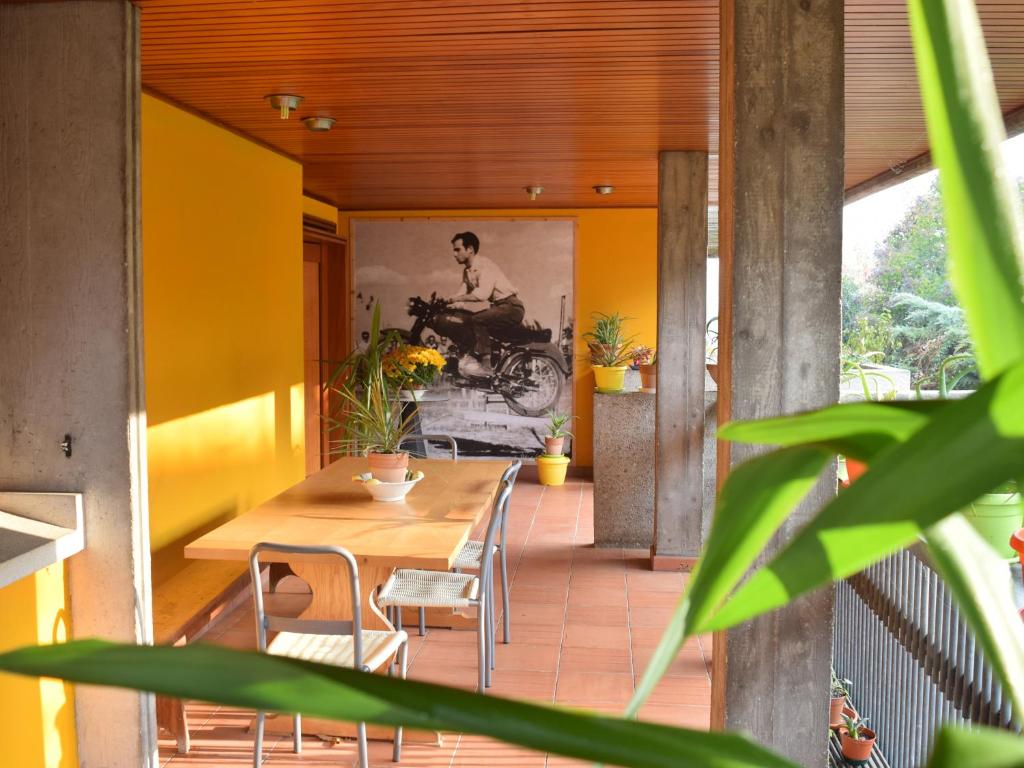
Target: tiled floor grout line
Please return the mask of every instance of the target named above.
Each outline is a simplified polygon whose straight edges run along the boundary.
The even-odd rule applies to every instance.
[[[552,703],[556,702],[562,656],[565,651],[565,642],[567,626],[567,617],[569,606],[569,595],[571,591],[576,558],[575,550],[578,542],[580,519],[583,497],[583,487],[581,484],[577,503],[574,529],[570,550],[571,554],[570,558],[569,581],[566,587],[566,596],[564,602],[559,650],[556,660],[554,684],[552,694]],[[545,755],[545,767],[550,763],[550,755]]]

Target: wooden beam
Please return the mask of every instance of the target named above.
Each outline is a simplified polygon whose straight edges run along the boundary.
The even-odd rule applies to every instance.
[[[652,566],[674,568],[694,562],[701,550],[701,529],[703,498],[703,473],[707,240],[708,157],[706,152],[671,151],[659,153],[658,264],[658,384],[656,400],[655,508]]]
[[[843,0],[723,0],[722,166],[729,185],[722,184],[720,232],[726,334],[719,362],[722,422],[784,415],[833,403],[838,397],[843,180]],[[715,649],[713,708],[720,726],[752,733],[756,740],[804,766],[825,764],[828,728],[824,702],[828,693],[832,632],[832,589],[824,589],[728,631],[725,667],[720,666],[720,644]],[[777,553],[836,488],[828,472],[806,501],[782,527],[766,554]],[[765,448],[734,444],[719,472],[763,452]]]
[[[925,152],[911,159],[896,165],[889,169],[846,190],[844,202],[848,204],[931,171],[934,168],[930,152]],[[1004,123],[1007,138],[1012,138],[1024,132],[1024,105],[1004,114]]]

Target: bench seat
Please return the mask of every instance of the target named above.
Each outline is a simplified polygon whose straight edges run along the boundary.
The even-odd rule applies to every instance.
[[[249,583],[248,567],[244,563],[204,560],[187,561],[186,566],[153,586],[153,610],[154,642],[159,645],[184,645],[201,636],[212,623],[232,609],[244,596]],[[183,701],[157,695],[156,702],[158,726],[164,728],[175,737],[178,753],[187,753],[190,747],[188,726]]]

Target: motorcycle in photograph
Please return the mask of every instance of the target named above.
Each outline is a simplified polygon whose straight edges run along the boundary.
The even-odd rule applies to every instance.
[[[408,302],[408,314],[415,319],[410,330],[393,329],[408,343],[436,348],[447,358],[445,372],[450,374],[456,386],[497,393],[503,398],[511,410],[523,416],[538,417],[557,407],[566,381],[571,372],[566,361],[566,354],[552,343],[552,330],[521,326],[510,329],[489,329],[492,343],[491,356],[493,374],[484,377],[466,376],[459,373],[458,358],[469,349],[472,332],[470,319],[474,312],[449,306],[448,301],[431,293],[430,300],[412,296]],[[447,349],[441,348],[440,338],[448,338],[452,343]],[[424,338],[424,329],[430,329],[436,334]]]

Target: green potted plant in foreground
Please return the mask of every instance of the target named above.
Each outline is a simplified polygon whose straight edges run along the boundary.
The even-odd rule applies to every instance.
[[[626,318],[617,313],[610,314],[594,313],[594,329],[583,334],[583,338],[587,340],[590,356],[590,361],[594,370],[596,388],[599,392],[608,393],[621,392],[624,388],[625,372],[631,359],[631,345],[635,337],[624,337],[623,332],[623,325]]]

